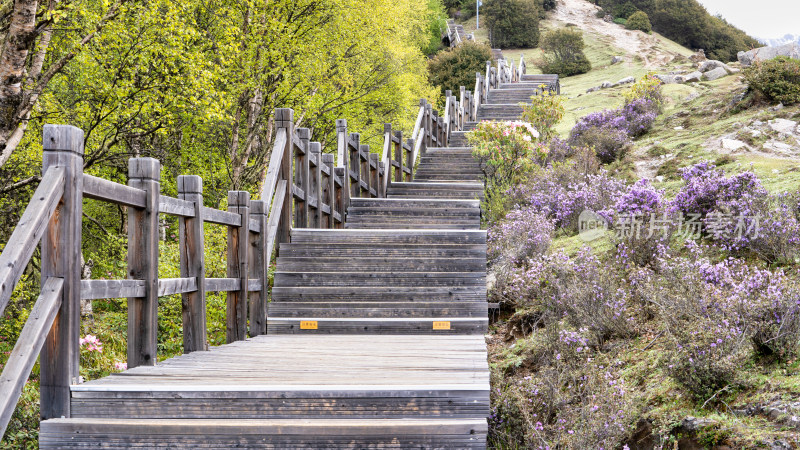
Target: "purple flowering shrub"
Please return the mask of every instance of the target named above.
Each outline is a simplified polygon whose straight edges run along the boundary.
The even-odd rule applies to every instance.
[[[590,346],[589,330],[548,326],[537,331],[525,339],[518,340],[505,356],[506,366],[500,367],[501,371],[513,371],[517,367],[534,366],[538,369],[530,375],[511,380],[496,371],[492,394],[492,410],[489,419],[490,438],[493,442],[510,444],[516,448],[597,448],[614,449],[629,435],[638,414],[637,395],[619,375],[619,361],[611,362]]]
[[[797,355],[800,341],[800,286],[783,272],[754,268],[737,259],[732,258],[716,263],[702,256],[702,249],[690,240],[687,244],[691,255],[687,258],[665,257],[659,259],[655,277],[650,277],[640,292],[656,307],[665,332],[669,339],[667,371],[674,380],[684,387],[698,400],[706,400],[719,390],[737,382],[737,372],[754,351],[757,355],[785,358]]]
[[[800,253],[800,215],[796,197],[787,195],[770,196],[754,173],[748,171],[730,176],[710,163],[704,162],[683,170],[682,175],[685,183],[672,202],[672,209],[687,219],[699,220],[704,226],[707,237],[723,248],[739,254],[751,253],[770,263],[792,263]]]
[[[537,255],[545,253],[549,248],[554,228],[552,220],[532,208],[511,210],[502,221],[489,228],[487,235],[488,253],[490,264],[498,264],[502,267],[509,265],[518,265]]]
[[[512,203],[541,213],[554,221],[555,226],[574,233],[578,231],[578,218],[584,210],[602,211],[614,204],[614,199],[625,190],[625,184],[605,171],[595,173],[585,172],[579,168],[580,162],[569,162],[542,169],[533,174],[524,184],[517,185],[509,191],[509,198]]]
[[[664,193],[654,188],[648,181],[643,179],[628,187],[626,191],[619,196],[611,209],[599,212],[613,224],[616,237],[617,258],[624,264],[632,263],[638,266],[645,266],[651,263],[661,252],[660,247],[664,246],[671,238],[675,230],[675,224],[668,208],[668,203],[664,198]]]
[[[632,149],[632,139],[646,134],[652,127],[661,109],[663,99],[660,90],[660,81],[652,77],[648,76],[642,78],[625,96],[626,100],[624,106],[616,109],[610,109],[590,114],[580,119],[571,131],[568,141],[571,145],[593,148],[602,162],[608,164],[621,159]]]

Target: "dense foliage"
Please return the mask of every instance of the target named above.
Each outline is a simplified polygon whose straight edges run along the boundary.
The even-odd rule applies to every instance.
[[[428,63],[428,71],[431,84],[439,87],[443,96],[446,90],[450,90],[455,93],[459,91],[461,85],[472,91],[476,80],[476,73],[484,73],[487,61],[492,59],[491,50],[488,46],[470,41],[466,41],[460,45],[451,49],[446,49],[436,54]]]
[[[565,114],[565,108],[561,97],[547,90],[542,89],[541,93],[532,97],[530,103],[523,104],[522,120],[531,124],[540,134],[540,138],[544,140],[550,140],[555,134],[555,127]]]
[[[709,58],[724,61],[735,61],[738,52],[761,46],[759,42],[720,17],[712,16],[698,0],[596,0],[597,3],[616,17],[629,18],[638,9],[647,14],[654,30],[672,40],[691,49],[704,49]]]
[[[549,32],[544,35],[540,47],[545,53],[543,59],[537,63],[540,69],[545,73],[557,74],[563,77],[585,73],[591,70],[591,63],[583,52],[584,46],[583,36],[581,31],[567,28],[561,28]]]
[[[539,33],[540,3],[536,0],[486,0],[481,8],[481,15],[489,30],[491,45],[494,48],[508,49],[515,48],[530,48],[539,46]]]
[[[638,11],[629,16],[626,23],[626,28],[633,30],[637,30],[642,31],[646,33],[650,33],[652,31],[652,27],[648,15],[642,11]]]
[[[761,94],[770,101],[783,103],[785,105],[800,103],[800,60],[784,57],[780,57],[765,61],[757,61],[744,71],[745,79],[750,89]]]

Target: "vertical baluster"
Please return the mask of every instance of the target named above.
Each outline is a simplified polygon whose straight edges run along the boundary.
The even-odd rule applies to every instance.
[[[82,130],[68,125],[45,125],[43,132],[43,174],[49,167],[58,166],[65,168],[64,190],[62,200],[50,221],[41,242],[41,274],[42,286],[49,277],[64,278],[59,312],[42,348],[40,355],[40,383],[41,401],[40,414],[43,419],[63,417],[70,417],[70,384],[77,383],[79,374],[80,305],[81,287],[80,267],[81,249],[84,135]]]
[[[335,203],[337,207],[337,211],[339,212],[341,221],[334,224],[336,229],[344,228],[345,217],[347,205],[349,201],[349,190],[345,185],[345,180],[349,175],[346,174],[346,168],[338,167],[334,169],[336,176],[340,178],[342,185],[335,188]]]
[[[196,279],[197,291],[182,294],[183,339],[184,353],[196,351],[208,350],[206,320],[205,279],[204,244],[203,209],[203,186],[201,177],[192,175],[183,175],[178,177],[178,195],[180,199],[192,202],[194,207],[195,217],[179,217],[180,269],[181,277]]]
[[[227,277],[240,279],[240,289],[236,291],[227,292],[227,325],[226,342],[230,343],[245,339],[247,331],[247,285],[249,274],[248,263],[249,231],[249,212],[250,194],[246,191],[228,191],[228,211],[237,214],[241,217],[241,226],[228,226]]]
[[[359,158],[361,166],[360,177],[365,185],[362,185],[361,197],[368,198],[370,197],[371,171],[369,160],[369,145],[364,144],[359,146]]]
[[[250,232],[249,259],[249,278],[260,280],[261,290],[249,291],[249,333],[250,337],[266,334],[266,325],[268,298],[268,270],[270,255],[266,255],[266,238],[268,227],[268,218],[267,203],[262,200],[255,200],[250,202],[250,215],[258,224],[259,233]]]
[[[152,158],[136,158],[129,160],[129,186],[144,190],[146,194],[146,207],[142,209],[136,208],[128,208],[128,278],[145,280],[145,296],[141,298],[128,298],[128,367],[136,367],[142,365],[154,365],[156,361],[158,286],[158,212],[160,189],[160,162]]]
[[[350,177],[351,185],[350,198],[356,198],[361,196],[361,186],[360,182],[361,178],[361,166],[359,150],[360,146],[360,136],[357,132],[350,135],[350,143],[347,145],[350,153],[350,167],[347,176]]]
[[[403,148],[402,131],[399,130],[395,132],[394,152],[396,164],[395,170],[394,181],[397,182],[403,182],[404,180],[403,165],[404,167]]]
[[[413,181],[414,164],[413,157],[413,149],[415,144],[413,139],[408,139],[407,144],[407,148],[405,148],[406,154],[405,159],[406,157],[406,167],[408,167],[409,171],[406,176],[407,176],[407,181]]]
[[[336,175],[334,164],[334,158],[332,154],[322,154],[323,165],[329,169],[329,175],[325,178],[326,183],[324,187],[324,193],[323,195],[325,202],[329,207],[329,212],[327,215],[327,223],[323,224],[325,228],[335,228],[335,214],[337,212],[337,201],[335,193],[336,189],[336,185],[335,181]]]
[[[292,225],[292,173],[293,151],[293,137],[294,133],[293,116],[293,110],[286,108],[280,108],[275,111],[275,127],[285,129],[287,138],[281,165],[279,180],[287,180],[287,186],[284,195],[283,207],[281,211],[279,224],[276,239],[276,244],[285,243],[290,242],[290,233]],[[263,199],[268,202],[272,199]],[[269,254],[267,258],[272,257]]]
[[[309,199],[311,195],[309,192],[309,174],[310,170],[309,159],[309,152],[310,130],[307,128],[297,128],[297,135],[300,141],[300,148],[295,150],[295,183],[303,192],[303,197],[296,200],[295,207],[295,227],[300,228],[308,228],[309,203]]]
[[[375,197],[379,197],[379,191],[380,187],[379,182],[379,155],[374,153],[368,153],[368,165],[370,168],[370,175],[369,179],[370,191],[373,192]],[[371,197],[374,195],[370,194],[369,196]]]
[[[309,178],[310,176],[309,187],[306,195],[307,199],[314,199],[317,204],[309,218],[309,228],[321,228],[322,213],[321,178],[321,170],[322,166],[321,155],[321,144],[318,142],[311,142],[309,148],[309,160],[314,160],[315,164],[310,169]],[[309,200],[308,203],[312,202]]]

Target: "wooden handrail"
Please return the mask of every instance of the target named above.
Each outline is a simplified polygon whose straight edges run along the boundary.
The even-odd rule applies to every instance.
[[[48,277],[45,281],[40,294],[31,311],[20,335],[0,375],[0,437],[4,434],[26,382],[45,342],[48,333],[51,329],[61,304],[61,297],[63,289],[64,280],[60,278]]]
[[[14,289],[41,239],[52,216],[63,194],[64,188],[65,172],[63,168],[57,167],[51,167],[44,175],[31,200],[14,230],[0,256],[0,316],[2,316]]]

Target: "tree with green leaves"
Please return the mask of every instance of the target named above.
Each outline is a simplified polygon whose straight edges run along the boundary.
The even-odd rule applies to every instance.
[[[513,48],[526,48],[537,47],[539,43],[539,31],[540,5],[537,0],[486,0],[481,8],[481,12],[490,35],[491,47],[506,49]]]
[[[568,28],[561,28],[551,31],[545,34],[542,39],[541,48],[545,53],[542,59],[537,64],[544,73],[548,73],[557,74],[562,77],[585,73],[591,70],[591,63],[585,55],[583,51],[584,47],[583,35],[580,31]]]

